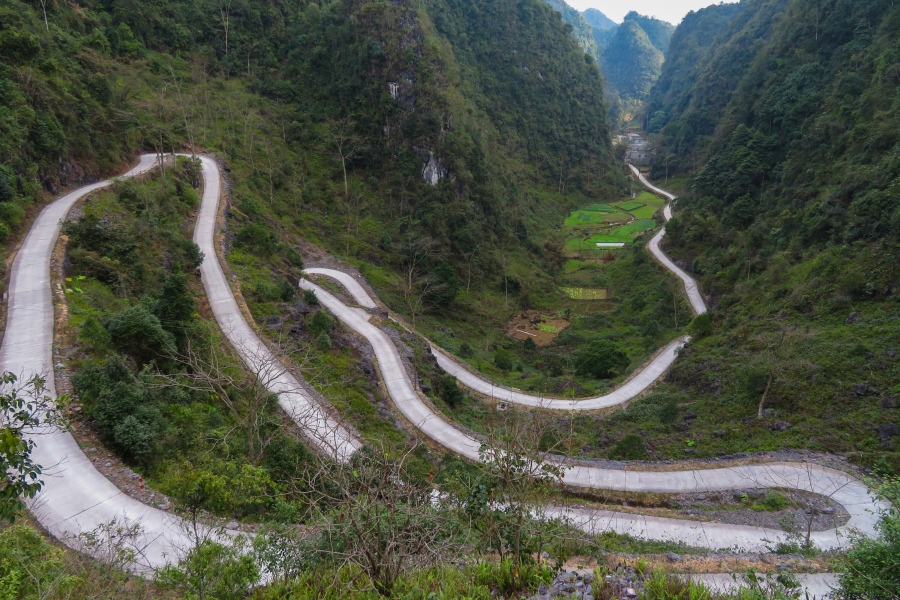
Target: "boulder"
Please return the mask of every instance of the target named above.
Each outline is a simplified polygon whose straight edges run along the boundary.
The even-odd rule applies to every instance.
[[[793,426],[791,423],[780,420],[776,420],[772,427],[773,430],[781,432],[786,431]]]
[[[726,431],[724,430],[716,430],[712,433],[718,437],[722,437],[726,435]]]
[[[897,408],[898,404],[897,399],[893,396],[887,396],[882,399],[881,405],[883,409],[890,409]]]
[[[845,325],[850,325],[858,323],[862,320],[858,312],[852,312],[845,321]]]
[[[869,385],[865,383],[858,383],[856,384],[852,384],[851,393],[856,396],[864,396],[868,394],[873,391]]]
[[[874,429],[879,436],[884,440],[888,440],[900,434],[900,426],[893,423],[884,424],[874,427]]]

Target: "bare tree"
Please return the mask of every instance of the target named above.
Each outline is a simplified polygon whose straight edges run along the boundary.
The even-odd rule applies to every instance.
[[[367,203],[362,197],[355,193],[351,194],[347,194],[338,200],[338,205],[345,218],[346,228],[346,234],[345,257],[349,255],[349,250],[354,228],[358,237],[361,218],[362,213]]]
[[[346,165],[346,162],[354,157],[361,149],[364,141],[362,137],[358,136],[354,132],[355,123],[347,119],[340,119],[342,120],[329,122],[328,127],[332,140],[336,148],[337,154],[341,161],[345,188],[345,197],[349,195],[349,189]]]
[[[224,32],[225,55],[227,56],[229,51],[228,40],[230,25],[230,17],[232,0],[219,0],[217,1],[219,12],[219,16]]]
[[[339,570],[345,567],[353,567],[366,576],[374,589],[384,596],[390,596],[396,582],[412,566],[420,567],[440,563],[448,554],[459,547],[453,535],[454,515],[441,505],[440,493],[429,477],[417,477],[407,471],[407,463],[416,449],[409,447],[397,452],[380,447],[356,455],[350,463],[340,464],[323,461],[296,481],[297,493],[306,497],[309,508],[305,521],[311,523],[318,555]]]
[[[755,343],[751,344],[752,360],[752,366],[764,373],[766,377],[766,383],[758,407],[757,418],[762,418],[766,402],[769,397],[773,385],[787,373],[797,373],[798,379],[803,377],[806,371],[813,369],[814,365],[803,358],[799,350],[801,343],[810,337],[810,334],[788,325],[783,325],[772,331],[762,332],[756,336]]]
[[[547,444],[553,425],[544,415],[542,410],[530,412],[506,412],[502,420],[492,423],[480,451],[479,468],[482,474],[470,489],[467,511],[475,517],[473,524],[490,550],[497,552],[502,557],[510,554],[515,561],[522,561],[527,546],[533,541],[537,543],[538,554],[545,542],[541,525],[547,503],[554,495],[566,469],[562,464],[548,459],[548,455],[562,444],[558,441]]]
[[[189,339],[184,350],[172,356],[187,366],[187,373],[179,375],[159,375],[164,384],[213,393],[229,411],[247,438],[249,460],[254,465],[258,464],[267,449],[283,429],[284,423],[277,413],[278,395],[272,391],[277,389],[281,393],[306,391],[285,389],[285,380],[295,380],[283,377],[288,373],[284,361],[280,360],[265,348],[253,349],[243,348],[244,352],[251,354],[246,361],[246,365],[224,355],[219,351],[211,337],[204,348],[204,343]],[[300,363],[300,368],[309,361],[304,348],[303,352],[291,357],[291,361]],[[288,415],[296,421],[303,421],[307,415]]]
[[[424,268],[434,251],[435,243],[431,238],[424,237],[416,238],[410,237],[404,245],[403,254],[402,272],[403,276],[403,293],[404,299],[410,311],[414,328],[416,323],[416,317],[425,307],[429,294],[437,291],[440,284],[435,277],[429,275]]]

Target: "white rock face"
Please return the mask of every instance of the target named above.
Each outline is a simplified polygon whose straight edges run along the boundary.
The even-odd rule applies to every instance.
[[[399,96],[399,84],[396,82],[388,82],[389,91],[393,99],[397,100]]]
[[[442,177],[446,176],[446,170],[435,157],[433,152],[429,150],[429,158],[423,168],[423,179],[432,185],[436,185]]]

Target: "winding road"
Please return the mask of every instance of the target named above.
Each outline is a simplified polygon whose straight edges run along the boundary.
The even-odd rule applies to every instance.
[[[550,409],[583,411],[607,408],[625,403],[642,394],[656,382],[674,362],[680,349],[690,340],[689,336],[684,336],[667,345],[643,368],[632,376],[624,385],[605,395],[585,398],[559,398],[530,394],[491,382],[460,363],[453,357],[435,345],[430,343],[432,353],[443,371],[455,377],[464,386],[484,396],[498,400],[520,405]],[[671,261],[660,248],[661,239],[665,234],[665,228],[661,228],[648,244],[649,251],[664,267],[676,275],[683,282],[686,294],[695,315],[705,313],[707,308],[696,281]],[[377,304],[355,278],[346,273],[331,269],[312,268],[305,271],[310,274],[328,276],[340,282],[359,305],[368,308],[378,308]],[[671,202],[676,196],[649,183],[636,167],[629,165],[633,172],[644,185],[671,201],[662,210],[666,222],[672,218]]]
[[[193,543],[180,518],[142,503],[123,493],[92,465],[70,433],[59,429],[48,429],[31,435],[35,443],[33,460],[44,467],[44,488],[28,505],[36,519],[55,537],[72,544],[72,538],[115,521],[119,524],[138,524],[141,530],[132,543],[138,555],[134,569],[147,572],[165,564]],[[204,188],[194,238],[206,257],[201,266],[201,277],[216,321],[250,370],[265,373],[270,391],[279,394],[279,403],[305,433],[307,439],[321,451],[337,460],[346,461],[362,443],[309,395],[304,387],[277,359],[256,335],[244,317],[229,287],[215,250],[215,232],[221,189],[218,167],[211,158],[201,157]],[[0,353],[0,369],[28,378],[35,373],[45,376],[49,396],[56,397],[52,355],[54,327],[54,311],[50,276],[51,258],[63,222],[71,207],[84,196],[111,185],[114,180],[107,180],[80,188],[48,204],[39,214],[14,259],[11,270],[7,322]],[[156,155],[143,155],[138,165],[121,177],[132,177],[149,171],[157,166]]]
[[[56,430],[35,434],[35,460],[46,467],[45,488],[29,506],[37,519],[51,534],[64,540],[115,520],[140,523],[142,530],[134,544],[139,551],[138,569],[156,569],[192,543],[180,519],[170,514],[144,505],[124,494],[95,469],[68,432]],[[812,540],[821,550],[845,547],[849,530],[875,536],[878,508],[884,508],[859,481],[844,473],[811,464],[779,463],[728,468],[663,472],[606,469],[585,465],[567,466],[563,483],[575,487],[640,492],[712,492],[754,487],[777,487],[810,491],[831,497],[848,511],[851,519],[844,527],[812,533]],[[52,353],[54,316],[50,276],[51,256],[65,215],[80,198],[111,183],[106,181],[79,189],[52,202],[39,215],[14,260],[11,271],[7,325],[0,353],[0,368],[21,374],[45,373],[50,393],[55,396]],[[398,410],[424,434],[442,446],[470,460],[477,460],[480,442],[452,425],[427,406],[412,384],[393,341],[370,321],[372,315],[362,308],[347,306],[327,291],[304,278],[299,286],[316,291],[321,303],[372,345],[385,386]],[[705,547],[764,551],[768,545],[784,537],[784,532],[753,527],[644,516],[617,512],[559,507],[550,509],[547,514],[569,517],[590,533],[611,530],[651,539],[672,540]],[[205,185],[194,238],[207,258],[200,270],[216,320],[250,368],[275,359],[246,322],[226,280],[215,250],[215,237],[220,191],[219,174],[214,160],[201,158]],[[297,379],[290,376],[279,380],[275,388],[286,411],[296,418],[310,440],[339,461],[347,458],[362,444],[332,415],[303,392]],[[377,305],[357,281],[345,275],[310,268],[309,273],[332,276],[342,282],[360,305],[371,309]],[[133,176],[154,168],[155,156],[143,156],[138,166],[123,176]]]

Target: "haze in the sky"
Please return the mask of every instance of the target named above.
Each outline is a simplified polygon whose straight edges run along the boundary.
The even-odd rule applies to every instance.
[[[568,4],[579,11],[583,11],[589,8],[596,8],[617,23],[621,23],[624,17],[629,11],[633,10],[643,15],[652,16],[675,25],[679,23],[688,12],[714,4],[718,4],[721,0],[565,0]]]

